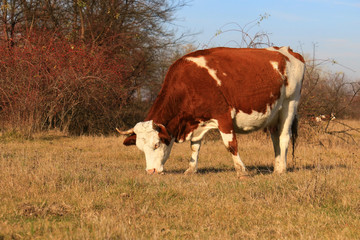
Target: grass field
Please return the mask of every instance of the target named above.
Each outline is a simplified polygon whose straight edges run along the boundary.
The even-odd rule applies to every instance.
[[[360,239],[360,155],[359,144],[344,142],[338,138],[313,132],[300,133],[300,138],[298,142],[295,159],[289,158],[288,162],[289,172],[282,175],[272,175],[273,153],[270,137],[263,133],[238,136],[240,154],[251,175],[248,180],[237,180],[230,155],[219,140],[207,140],[200,151],[199,174],[186,176],[182,173],[187,169],[190,156],[189,143],[176,144],[168,161],[165,165],[166,175],[146,176],[144,155],[135,147],[122,146],[123,137],[67,137],[55,133],[36,136],[31,140],[24,140],[20,137],[9,134],[0,137],[0,239]],[[354,139],[360,142],[359,133],[353,133]],[[360,122],[353,122],[359,127]]]

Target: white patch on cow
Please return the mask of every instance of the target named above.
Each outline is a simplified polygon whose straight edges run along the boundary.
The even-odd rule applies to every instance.
[[[272,105],[273,106],[267,105],[267,107],[265,113],[259,112],[253,110],[250,114],[245,113],[240,110],[236,113],[235,119],[235,124],[237,128],[240,132],[250,132],[258,130],[264,128],[273,124],[273,120],[277,118],[276,117],[278,113],[280,108],[280,104],[278,104],[279,101]]]
[[[270,61],[270,63],[275,70],[278,71],[279,71],[278,66],[278,62],[272,61]]]
[[[222,73],[224,74],[222,75],[226,77],[228,75],[226,73]]]
[[[280,53],[287,57],[289,60],[286,64],[285,72],[284,76],[286,76],[288,81],[288,85],[286,88],[286,96],[289,97],[295,94],[297,95],[296,98],[297,102],[299,100],[300,96],[299,91],[300,93],[301,84],[301,80],[303,77],[305,67],[304,63],[299,60],[289,53],[289,47],[282,47],[278,50],[273,47],[269,47],[271,48],[266,48],[266,50],[271,51],[275,51]]]
[[[196,129],[195,129],[186,136],[186,140],[188,141],[190,140],[194,142],[196,141],[200,141],[207,132],[212,129],[217,129],[218,127],[218,121],[214,119],[211,119],[205,122],[201,122]]]
[[[277,71],[282,78],[285,79],[286,73],[285,71],[285,76],[280,72],[279,67],[279,63],[275,61],[270,61],[270,63],[275,71]]]
[[[217,72],[216,70],[211,68],[207,66],[207,63],[205,57],[201,56],[202,57],[196,57],[198,58],[192,57],[187,57],[186,59],[193,62],[198,66],[202,68],[208,69],[207,70],[208,72],[211,77],[216,81],[218,86],[221,86],[221,81],[217,76]]]
[[[234,119],[236,115],[236,110],[237,109],[233,108],[231,110],[231,118]]]
[[[222,136],[223,141],[227,149],[229,147],[229,143],[233,141],[233,133],[232,129],[230,133],[224,133],[220,131],[221,136]]]
[[[198,127],[192,132],[191,141],[197,141],[201,140],[206,133],[210,130],[213,129],[217,129],[218,127],[218,121],[214,119],[211,119],[211,120],[204,122],[200,123]]]
[[[236,115],[236,124],[239,129],[245,132],[247,132],[257,130],[263,126],[268,117],[269,113],[268,111],[264,113],[254,111],[250,114],[245,113],[241,111],[239,111]]]
[[[161,173],[163,170],[163,166],[168,158],[173,144],[174,142],[174,138],[169,145],[162,143],[159,137],[159,133],[153,129],[153,121],[140,122],[134,126],[134,131],[136,135],[136,145],[139,149],[145,153],[146,163],[146,171],[150,170],[155,169],[156,172]]]
[[[192,140],[191,145],[191,149],[192,153],[191,154],[191,158],[189,163],[189,167],[185,172],[185,174],[189,174],[197,172],[197,165],[199,157],[199,152],[201,145],[201,141],[199,141],[193,142]]]

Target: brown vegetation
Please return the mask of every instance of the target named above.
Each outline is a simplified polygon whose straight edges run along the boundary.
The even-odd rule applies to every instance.
[[[172,31],[165,27],[165,23],[171,23],[175,11],[186,3],[182,0],[174,1],[126,1],[122,0],[110,1],[96,1],[92,0],[76,1],[35,1],[5,0],[0,2],[0,56],[0,131],[19,131],[27,135],[44,130],[55,129],[73,134],[92,133],[108,133],[118,126],[127,125],[141,119],[157,92],[168,64],[169,48],[177,42]]]
[[[322,65],[330,60],[323,61],[317,60],[315,56],[315,48],[313,57],[307,60],[306,71],[305,73],[299,112],[303,117],[326,115],[332,115],[338,118],[345,119],[360,119],[360,105],[358,104],[360,92],[360,80],[356,81],[351,81],[347,79],[344,73],[333,73],[323,70]]]

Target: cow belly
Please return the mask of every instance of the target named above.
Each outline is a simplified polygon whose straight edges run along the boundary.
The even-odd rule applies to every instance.
[[[276,122],[277,118],[277,114],[279,110],[278,106],[276,106],[272,109],[268,106],[265,113],[254,111],[253,111],[249,114],[245,113],[241,111],[237,111],[233,119],[234,123],[235,131],[239,133],[245,133],[255,131],[272,125]]]

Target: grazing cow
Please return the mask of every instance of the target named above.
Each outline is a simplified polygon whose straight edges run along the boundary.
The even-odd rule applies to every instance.
[[[281,173],[286,171],[286,158],[288,146],[291,135],[291,128],[296,119],[296,112],[299,99],[305,66],[303,57],[287,47],[272,47],[263,49],[216,48],[196,51],[186,55],[178,60],[169,68],[161,90],[144,121],[136,124],[134,128],[126,131],[118,131],[122,134],[130,134],[124,141],[125,145],[136,145],[140,150],[144,151],[146,160],[146,169],[148,173],[161,173],[165,162],[168,158],[174,142],[190,141],[192,152],[189,167],[185,173],[193,173],[197,171],[198,156],[203,136],[209,129],[219,129],[226,148],[230,151],[238,176],[247,176],[246,169],[238,154],[238,145],[235,133],[247,133],[261,129],[268,128],[270,131],[275,153],[275,163],[274,172]]]

